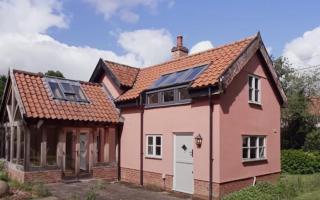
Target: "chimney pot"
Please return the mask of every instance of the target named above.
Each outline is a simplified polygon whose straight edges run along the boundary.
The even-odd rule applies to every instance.
[[[177,47],[183,47],[183,36],[179,35],[178,37],[177,35]]]
[[[183,37],[182,35],[178,35],[177,38],[176,42],[176,46],[171,49],[172,54],[172,58],[175,59],[180,57],[187,56],[189,51],[188,48],[184,47],[183,44]]]

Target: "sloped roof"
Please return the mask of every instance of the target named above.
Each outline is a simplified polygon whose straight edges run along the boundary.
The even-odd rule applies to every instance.
[[[208,86],[213,85],[218,82],[219,78],[224,71],[229,67],[246,48],[251,43],[259,36],[252,36],[236,42],[218,47],[207,51],[183,57],[173,60],[157,65],[141,69],[138,75],[135,83],[132,89],[130,89],[119,97],[116,101],[124,101],[134,99],[138,97],[140,93],[150,87],[154,81],[158,79],[161,75],[197,66],[197,65],[206,64],[210,63],[207,69],[192,83],[191,88],[199,88]]]
[[[44,75],[39,73],[39,74],[16,70],[13,70],[12,75],[14,77],[23,106],[24,116],[28,118],[68,120],[76,121],[117,123],[121,120],[119,114],[112,101],[108,97],[101,84],[83,82],[79,82],[81,88],[89,100],[89,103],[83,103],[59,100],[56,100],[52,97]]]
[[[132,87],[135,81],[139,71],[139,68],[132,67],[127,65],[117,63],[105,60],[104,59],[104,63],[105,63],[107,67],[109,67],[112,72],[116,77],[119,81],[121,85],[129,87]]]

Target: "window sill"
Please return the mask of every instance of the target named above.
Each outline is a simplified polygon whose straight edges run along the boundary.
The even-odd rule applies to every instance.
[[[145,159],[160,160],[162,160],[162,157],[149,156],[145,156]]]
[[[254,159],[242,160],[242,163],[247,163],[256,162],[267,161],[267,158],[263,158],[259,159]]]
[[[248,101],[249,104],[257,106],[262,106],[261,102]]]
[[[191,100],[184,100],[186,101],[178,102],[167,103],[159,104],[153,104],[145,105],[145,107],[146,109],[151,108],[167,107],[172,106],[186,105],[191,103]]]

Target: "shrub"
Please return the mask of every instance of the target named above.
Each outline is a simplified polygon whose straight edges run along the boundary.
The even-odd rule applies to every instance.
[[[310,174],[318,172],[320,172],[320,154],[317,152],[305,152],[301,150],[283,150],[281,156],[281,162],[282,172],[283,172],[291,174]]]
[[[305,139],[304,146],[304,150],[309,151],[320,151],[320,130],[318,129],[319,130],[315,130],[307,134]]]
[[[91,187],[89,191],[85,194],[86,200],[96,200],[97,196],[96,192],[96,188],[95,187]]]
[[[226,196],[226,197],[222,198],[225,200],[270,200],[279,199],[280,194],[280,190],[275,186],[269,183],[261,182],[262,183],[257,183],[257,185],[255,186],[251,186],[247,188],[243,189],[239,191]]]
[[[0,171],[0,180],[7,182],[9,181],[8,174],[4,171]]]
[[[47,197],[51,195],[48,189],[44,184],[40,183],[37,183],[33,185],[32,190],[32,194],[38,197]]]
[[[5,162],[4,161],[0,161],[0,171],[4,171],[5,169]]]

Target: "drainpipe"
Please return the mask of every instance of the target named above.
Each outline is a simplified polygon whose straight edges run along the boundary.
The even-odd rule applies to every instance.
[[[213,143],[212,138],[213,140],[213,121],[212,123],[213,116],[213,112],[212,95],[212,90],[210,86],[208,90],[209,92],[209,105],[210,109],[209,110],[209,199],[211,200],[213,195],[212,194],[212,179],[213,173],[212,175],[213,158],[213,148],[212,150]]]
[[[117,138],[118,144],[118,164],[117,162],[118,166],[118,173],[117,171],[118,175],[117,173],[118,177],[118,181],[122,180],[121,179],[121,125],[117,125],[117,136],[118,140]]]
[[[141,111],[140,118],[140,185],[143,186],[143,155],[144,157],[143,152],[143,130],[144,114],[144,110],[142,98],[142,95],[140,95],[140,107]]]

